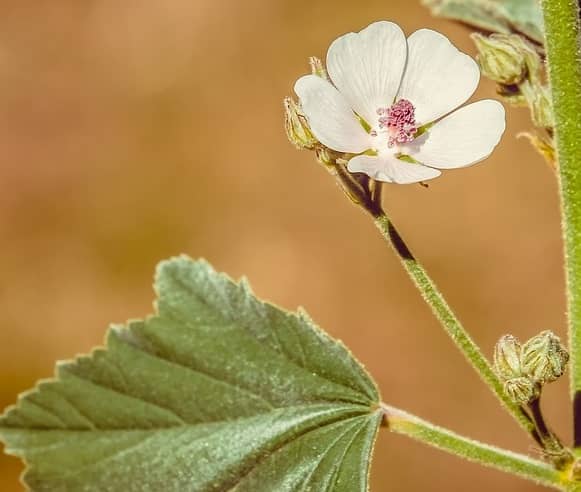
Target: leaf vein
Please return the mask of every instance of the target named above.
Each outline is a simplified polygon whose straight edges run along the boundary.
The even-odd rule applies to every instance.
[[[148,355],[185,370],[207,378],[224,385],[229,386],[258,400],[265,404],[271,411],[276,408],[273,403],[272,403],[262,396],[239,384],[226,379],[222,379],[215,375],[207,371],[204,371],[198,367],[193,367],[182,363],[176,360],[166,351],[156,344],[156,349],[164,354],[153,353],[132,345],[132,347],[143,352]]]

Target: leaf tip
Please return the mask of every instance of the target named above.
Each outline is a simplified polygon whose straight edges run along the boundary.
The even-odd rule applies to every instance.
[[[165,286],[173,279],[178,279],[191,274],[198,275],[200,273],[205,276],[215,273],[215,271],[208,261],[202,257],[195,260],[186,254],[182,254],[159,262],[156,267],[154,277],[154,290],[158,298],[162,296],[162,292]]]

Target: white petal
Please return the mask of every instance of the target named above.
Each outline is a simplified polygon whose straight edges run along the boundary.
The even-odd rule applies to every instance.
[[[437,177],[442,173],[439,170],[430,168],[419,164],[410,163],[402,161],[392,156],[376,156],[361,155],[352,158],[348,163],[348,170],[351,172],[361,172],[378,181],[401,184],[408,184],[428,180]]]
[[[400,89],[398,94],[398,98],[408,99],[416,108],[416,121],[421,125],[432,122],[460,106],[474,93],[480,78],[480,72],[477,64],[471,57],[459,51],[446,37],[439,33],[428,29],[423,29],[415,32],[408,39],[408,60]]]
[[[427,165],[442,169],[465,167],[476,163],[488,157],[499,142],[506,126],[505,119],[505,110],[499,102],[494,100],[482,100],[459,109],[437,123],[425,134],[421,136],[406,147],[402,152],[409,153],[414,159]]]
[[[302,108],[313,133],[321,143],[334,150],[341,152],[360,153],[370,148],[370,136],[363,128],[361,124],[345,99],[330,83],[318,76],[308,75],[299,79],[296,83],[294,89],[300,100]]]
[[[378,107],[391,107],[400,84],[407,55],[406,41],[402,30],[394,23],[383,21],[374,23],[358,33],[349,33],[335,40],[330,46],[327,56],[327,69],[333,83],[346,98],[354,110],[372,126],[376,124]]]

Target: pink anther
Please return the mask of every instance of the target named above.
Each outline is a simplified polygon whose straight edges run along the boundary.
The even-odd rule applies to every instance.
[[[388,146],[392,147],[397,144],[403,144],[413,141],[418,130],[418,127],[415,120],[415,109],[412,103],[405,99],[401,99],[388,108],[380,108],[377,110],[379,126],[380,129],[384,129],[388,135]]]

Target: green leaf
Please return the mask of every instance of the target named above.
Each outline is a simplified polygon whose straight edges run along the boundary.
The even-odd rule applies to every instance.
[[[430,9],[434,15],[448,18],[459,21],[486,31],[508,34],[515,32],[521,33],[539,44],[543,44],[543,23],[541,10],[538,0],[421,0]]]
[[[25,483],[34,491],[255,491],[367,491],[369,461],[373,444],[382,416],[377,388],[363,368],[344,346],[316,327],[304,312],[289,313],[255,298],[244,280],[237,284],[224,275],[216,273],[207,263],[182,257],[161,263],[156,274],[157,315],[125,326],[114,326],[108,331],[106,348],[58,365],[56,379],[40,382],[35,390],[25,394],[0,419],[0,437],[6,444],[7,452],[23,458],[29,466],[24,476]]]

